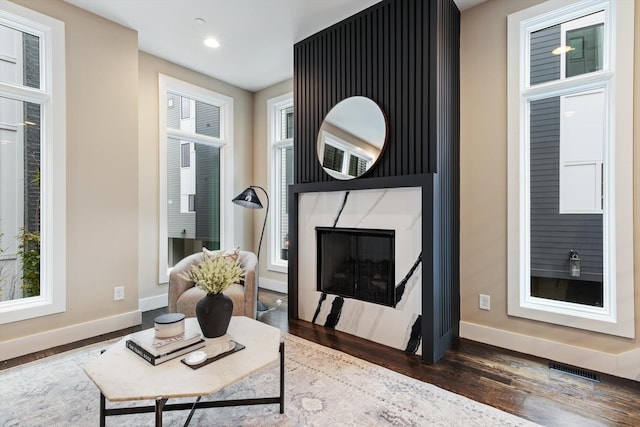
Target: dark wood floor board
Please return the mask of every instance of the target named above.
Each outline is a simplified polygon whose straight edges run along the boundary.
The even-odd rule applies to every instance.
[[[608,425],[597,419],[597,415],[590,412],[584,413],[580,413],[567,406],[563,405],[557,400],[552,400],[534,395],[530,394],[524,402],[519,407],[519,411],[518,415],[529,420],[548,427],[568,427],[570,426],[583,427],[599,426]]]

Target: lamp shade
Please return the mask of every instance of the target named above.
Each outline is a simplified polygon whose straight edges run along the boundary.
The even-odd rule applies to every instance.
[[[262,209],[263,206],[258,196],[253,188],[249,187],[246,189],[232,200],[232,202],[243,207],[253,209]]]

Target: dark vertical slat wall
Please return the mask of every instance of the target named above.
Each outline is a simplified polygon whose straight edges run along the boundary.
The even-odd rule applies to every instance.
[[[459,319],[459,12],[452,0],[386,0],[296,44],[294,48],[294,82],[295,116],[294,185],[289,188],[290,211],[289,306],[291,318],[297,318],[297,203],[299,194],[307,192],[420,186],[423,194],[423,292],[422,335],[423,361],[436,362],[458,335]],[[387,144],[377,164],[363,176],[351,181],[337,181],[323,171],[316,153],[317,134],[326,114],[341,100],[356,95],[369,97],[379,104],[387,117],[388,135]]]
[[[446,0],[440,0],[432,2],[432,7],[437,7],[436,18],[440,29],[435,48],[435,63],[437,88],[437,108],[431,115],[436,122],[437,168],[438,172],[434,176],[434,238],[434,243],[437,247],[437,258],[433,262],[439,264],[433,282],[440,290],[438,301],[440,305],[440,329],[434,332],[434,341],[438,342],[435,349],[434,358],[439,359],[450,345],[453,339],[458,336],[459,302],[459,141],[459,11]]]
[[[386,114],[389,126],[388,143],[376,167],[366,174],[366,178],[420,174],[435,172],[429,168],[429,152],[428,121],[424,119],[429,100],[428,70],[423,59],[428,57],[428,43],[424,38],[429,22],[429,5],[413,0],[395,0],[380,3],[296,44],[294,50],[296,101],[295,117],[297,125],[295,131],[296,150],[295,159],[295,183],[321,182],[333,180],[322,168],[316,154],[316,138],[325,115],[340,101],[351,96],[366,96],[378,103]]]

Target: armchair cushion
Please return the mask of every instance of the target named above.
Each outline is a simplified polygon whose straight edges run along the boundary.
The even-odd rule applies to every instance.
[[[169,276],[168,308],[169,312],[177,312],[182,313],[189,317],[195,316],[195,307],[198,301],[207,294],[196,286],[193,281],[180,277],[181,273],[189,271],[191,265],[202,261],[204,251],[185,257],[174,266]],[[238,250],[232,251],[209,251],[203,248],[207,255],[216,256],[223,252],[226,257],[236,252],[238,261],[245,271],[244,281],[240,284],[233,284],[223,293],[231,298],[233,302],[233,315],[243,315],[248,317],[255,318],[256,314],[257,290],[255,277],[257,262],[257,256],[251,252]]]

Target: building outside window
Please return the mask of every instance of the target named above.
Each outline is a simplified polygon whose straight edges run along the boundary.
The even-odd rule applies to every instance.
[[[287,272],[289,239],[287,187],[293,183],[293,152],[294,148],[293,133],[294,129],[293,114],[293,99],[292,94],[287,94],[268,101],[268,122],[269,142],[271,149],[269,160],[270,179],[269,186],[273,202],[273,212],[270,223],[270,242],[269,269],[285,273]]]
[[[64,23],[4,1],[0,1],[0,324],[65,311],[65,175],[65,95],[64,72]]]
[[[615,322],[620,309],[617,299],[627,280],[617,278],[616,233],[615,212],[619,208],[616,190],[629,185],[628,166],[616,159],[615,153],[631,143],[623,137],[627,132],[617,119],[620,88],[624,86],[624,60],[614,60],[616,50],[625,39],[614,34],[619,2],[583,1],[561,10],[552,10],[539,14],[531,13],[531,9],[509,16],[509,101],[509,115],[518,117],[510,125],[510,186],[510,210],[509,219],[516,228],[510,227],[510,278],[517,279],[510,283],[509,313],[538,320],[563,319],[558,322],[588,329],[608,331],[607,322]],[[566,316],[587,319],[567,322]]]
[[[228,178],[232,171],[232,99],[227,97],[162,75],[160,93],[162,114],[161,161],[161,223],[160,282],[166,281],[169,269],[184,257],[200,251],[205,247],[211,250],[216,250],[222,247],[225,235],[230,226],[230,215],[225,214],[225,207],[230,204],[225,195],[233,191],[224,187],[232,184],[233,180]]]

